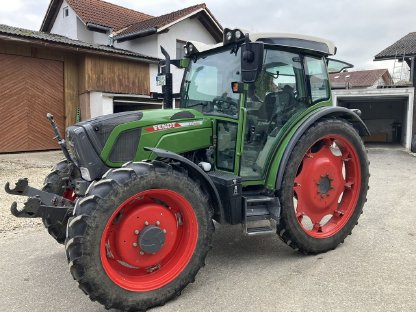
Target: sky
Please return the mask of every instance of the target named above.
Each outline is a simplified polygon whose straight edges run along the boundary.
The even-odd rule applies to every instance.
[[[208,7],[223,27],[240,28],[256,32],[289,32],[322,37],[334,41],[338,49],[336,58],[355,64],[355,70],[377,68],[388,68],[392,70],[393,62],[372,62],[376,54],[408,33],[416,30],[412,26],[414,19],[414,0],[364,0],[360,1],[342,0],[248,0],[229,1],[219,0],[205,0]],[[39,29],[50,0],[13,0],[3,2],[0,11],[0,23],[18,27],[39,30]],[[156,16],[199,3],[204,0],[108,0],[110,2]]]

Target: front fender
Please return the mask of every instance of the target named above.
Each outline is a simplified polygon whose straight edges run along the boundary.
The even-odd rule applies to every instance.
[[[269,188],[273,188],[276,190],[280,190],[282,183],[284,172],[291,154],[296,144],[309,127],[321,119],[334,117],[344,119],[350,122],[359,133],[362,136],[371,134],[370,133],[367,127],[360,117],[354,111],[341,107],[323,107],[317,110],[316,110],[301,120],[290,132],[283,141],[280,148],[278,150],[273,159],[272,165],[267,178],[266,183]]]
[[[190,177],[194,180],[198,181],[203,188],[205,192],[209,195],[209,199],[211,203],[214,210],[214,219],[217,221],[222,223],[224,220],[224,213],[221,200],[218,191],[213,182],[207,174],[197,165],[188,159],[180,155],[163,149],[157,148],[153,148],[145,147],[144,149],[153,153],[158,157],[155,158],[169,159],[174,160],[178,162],[187,170]]]

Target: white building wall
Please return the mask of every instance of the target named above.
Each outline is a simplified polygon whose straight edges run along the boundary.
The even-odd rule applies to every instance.
[[[77,32],[78,40],[86,42],[104,45],[108,45],[109,43],[109,34],[107,33],[102,33],[94,31],[89,30],[83,22],[78,18],[77,19]]]
[[[77,19],[77,39],[81,41],[93,43],[93,32],[88,30],[83,22],[78,18]]]
[[[153,35],[147,37],[139,38],[132,40],[125,41],[120,43],[115,42],[113,47],[128,50],[143,54],[148,56],[157,57],[158,57],[158,47],[159,49],[157,34]]]
[[[101,92],[91,92],[90,95],[90,108],[91,118],[92,118],[103,115],[112,114],[113,112],[113,97],[105,95]]]
[[[158,36],[158,53],[157,57],[162,58],[164,57],[160,51],[160,46],[164,47],[173,59],[177,58],[176,57],[176,40],[187,41],[197,41],[202,42],[208,44],[215,44],[216,42],[206,28],[196,19],[187,18],[169,28],[169,31]],[[173,92],[176,93],[180,92],[180,88],[182,80],[183,73],[183,69],[178,69],[174,66],[172,67],[173,81]]]
[[[170,55],[172,59],[176,58],[176,40],[187,41],[196,40],[208,44],[213,44],[217,43],[204,26],[196,19],[187,18],[170,27],[168,32],[153,35],[146,37],[114,44],[115,47],[132,51],[158,58],[163,59],[164,57],[160,50],[160,46],[164,47]],[[173,92],[176,93],[180,91],[180,86],[182,81],[183,71],[173,66],[172,68],[173,80]],[[161,92],[161,88],[156,86],[157,65],[150,65],[150,88],[151,92]]]
[[[58,34],[73,39],[78,39],[77,30],[77,22],[78,18],[76,14],[68,4],[66,1],[63,1],[58,13],[55,21],[50,32],[54,34]],[[64,17],[63,10],[66,7],[68,7],[68,16]]]
[[[109,33],[103,33],[87,30],[88,31],[92,33],[93,41],[94,43],[102,45],[108,45],[109,43]],[[85,25],[84,27],[86,27]]]
[[[160,93],[162,92],[162,88],[161,87],[156,85],[156,77],[158,73],[158,65],[156,64],[149,64],[149,68],[150,86],[150,92],[155,92]]]

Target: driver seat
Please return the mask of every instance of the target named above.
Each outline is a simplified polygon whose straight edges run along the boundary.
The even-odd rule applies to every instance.
[[[288,108],[292,104],[293,92],[293,88],[286,84],[281,91],[275,92],[271,92],[266,95],[264,103],[265,108],[268,119],[270,122],[274,118],[276,118],[278,113]]]

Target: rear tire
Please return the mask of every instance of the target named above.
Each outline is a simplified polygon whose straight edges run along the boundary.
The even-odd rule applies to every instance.
[[[98,301],[108,309],[113,308],[125,311],[141,311],[160,305],[177,296],[189,283],[193,282],[198,271],[202,267],[211,244],[213,230],[212,213],[206,197],[196,183],[183,172],[175,171],[171,165],[157,161],[125,164],[122,168],[111,170],[105,174],[102,180],[90,186],[86,198],[77,201],[73,216],[68,224],[68,237],[66,243],[66,252],[70,266],[71,273],[78,282],[81,289],[94,301]],[[155,231],[165,238],[155,252],[148,251],[141,241],[150,230]],[[152,234],[146,237],[152,239]]]
[[[66,198],[74,202],[76,198],[72,188],[68,184],[69,179],[71,175],[72,169],[66,160],[62,160],[62,161],[58,163],[46,177],[44,181],[43,191],[55,194]],[[58,243],[63,244],[66,238],[66,229],[69,216],[68,216],[63,220],[57,220],[48,216],[42,218],[43,223],[48,232]]]
[[[366,198],[368,188],[369,174],[367,155],[363,143],[356,130],[347,121],[330,119],[318,122],[313,126],[300,138],[292,152],[284,174],[281,193],[282,212],[280,222],[276,231],[283,241],[296,250],[306,254],[316,254],[336,248],[351,232],[360,217]]]

